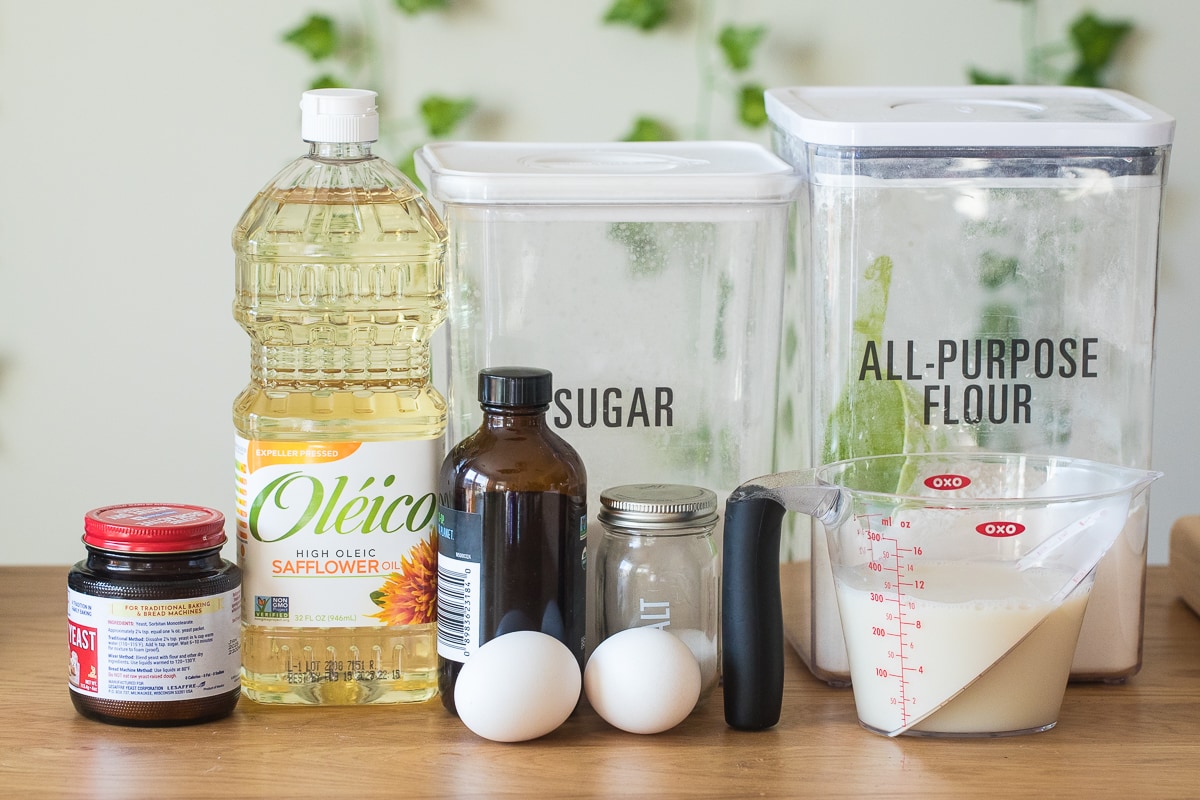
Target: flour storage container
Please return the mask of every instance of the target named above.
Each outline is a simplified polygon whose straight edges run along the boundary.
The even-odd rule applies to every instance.
[[[1143,469],[1150,463],[1155,304],[1160,208],[1174,123],[1170,116],[1124,93],[1086,88],[996,86],[945,88],[779,88],[765,97],[776,150],[801,176],[796,231],[797,268],[786,280],[776,470],[793,469],[852,457],[930,451],[998,451],[1074,456]],[[1147,526],[1146,495],[1140,496],[1119,541],[1100,564],[1071,673],[1074,679],[1122,681],[1140,668]],[[789,517],[781,561],[786,636],[815,674],[833,684],[850,680],[824,536],[813,536],[808,518]]]

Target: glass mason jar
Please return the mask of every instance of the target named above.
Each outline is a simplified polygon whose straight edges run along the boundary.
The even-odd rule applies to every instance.
[[[688,645],[700,664],[702,680],[701,697],[707,696],[719,679],[718,625],[719,567],[713,532],[718,519],[716,495],[708,489],[678,484],[634,484],[607,489],[600,495],[601,509],[598,516],[604,530],[597,552],[596,606],[600,641],[627,628],[652,626],[668,631]]]

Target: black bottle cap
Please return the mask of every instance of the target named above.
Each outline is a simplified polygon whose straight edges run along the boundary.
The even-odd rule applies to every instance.
[[[494,367],[481,370],[479,374],[478,387],[479,402],[487,406],[512,407],[532,407],[549,405],[552,397],[552,373],[545,369],[526,367]]]

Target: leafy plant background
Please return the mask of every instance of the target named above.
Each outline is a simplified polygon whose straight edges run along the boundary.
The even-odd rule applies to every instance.
[[[1038,40],[1039,0],[1004,0],[1023,7],[1020,31],[1020,46],[1024,55],[1023,75],[1017,76],[993,73],[973,66],[967,71],[971,82],[977,84],[1057,84],[1073,86],[1106,86],[1109,72],[1122,44],[1134,29],[1132,21],[1105,19],[1087,9],[1068,23],[1064,40],[1044,42]]]
[[[739,125],[748,138],[767,124],[763,83],[756,70],[771,32],[771,24],[719,18],[717,0],[613,0],[597,24],[627,28],[631,35],[652,36],[681,31],[694,39],[699,91],[692,120],[667,119],[653,114],[638,114],[628,124],[624,141],[650,141],[710,138],[716,97],[723,96],[733,108]],[[380,88],[388,85],[384,56],[389,44],[380,32],[379,14],[397,14],[407,18],[450,12],[456,0],[364,0],[358,19],[337,19],[318,10],[282,34],[283,42],[306,53],[315,71],[308,88],[358,86],[378,89],[385,117],[381,125],[381,150],[414,178],[412,154],[423,142],[451,137],[480,105],[476,97],[433,93],[421,97],[407,114],[388,114],[390,109],[405,108],[401,97],[390,97]],[[1039,0],[955,0],[959,2],[1001,2],[1021,7],[1017,46],[1022,52],[1023,71],[1018,75],[999,73],[971,64],[966,69],[966,79],[973,84],[1055,84],[1104,87],[1123,43],[1135,27],[1131,21],[1106,19],[1087,9],[1070,21],[1062,39],[1048,42],[1039,39]]]
[[[338,58],[317,61],[281,38],[316,13],[333,18],[344,53],[365,60],[363,20],[369,20],[383,76],[381,111],[412,126],[377,150],[390,160],[427,137],[419,102],[430,93],[475,100],[472,111],[447,136],[500,141],[605,141],[626,137],[638,115],[663,120],[682,138],[696,135],[701,49],[727,76],[714,41],[722,24],[768,28],[741,77],[767,85],[965,84],[968,67],[1024,80],[1022,30],[1029,8],[1014,0],[717,0],[709,41],[697,46],[698,0],[672,0],[668,22],[650,30],[603,20],[614,0],[450,0],[445,7],[409,15],[387,0],[209,0],[205,2],[0,0],[5,33],[0,136],[19,157],[10,160],[1,212],[0,258],[11,298],[41,298],[54,286],[54,324],[47,325],[45,302],[10,302],[0,360],[0,474],[13,498],[9,529],[59,533],[9,538],[5,564],[60,564],[76,560],[78,509],[102,506],[115,498],[174,496],[185,485],[191,501],[223,509],[230,502],[227,448],[210,446],[228,431],[230,397],[246,381],[246,337],[230,319],[230,227],[270,174],[298,155],[298,93],[322,74],[366,85],[357,74],[342,73]],[[1179,117],[1164,207],[1157,341],[1154,464],[1170,477],[1152,490],[1150,555],[1153,564],[1167,563],[1170,522],[1195,510],[1200,434],[1191,400],[1200,392],[1195,316],[1200,303],[1200,273],[1192,265],[1200,240],[1200,97],[1186,67],[1200,19],[1200,5],[1159,0],[1038,0],[1038,45],[1067,45],[1052,63],[1064,73],[1072,66],[1068,26],[1087,7],[1099,17],[1134,21],[1101,78]],[[72,484],[73,502],[62,503],[61,461],[96,431],[171,431],[171,470],[145,469],[163,459],[162,437],[130,435],[104,453],[105,467]],[[709,137],[768,141],[769,129],[742,126],[728,91],[712,93]],[[121,392],[46,392],[69,376],[74,385],[110,386],[115,370],[121,373]]]

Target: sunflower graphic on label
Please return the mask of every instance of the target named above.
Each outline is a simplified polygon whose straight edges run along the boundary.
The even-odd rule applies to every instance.
[[[383,586],[370,594],[371,601],[381,610],[369,616],[389,625],[420,624],[434,622],[436,618],[436,590],[437,584],[436,553],[432,539],[427,539],[420,542],[410,550],[409,554],[401,559],[400,569],[389,574]]]

